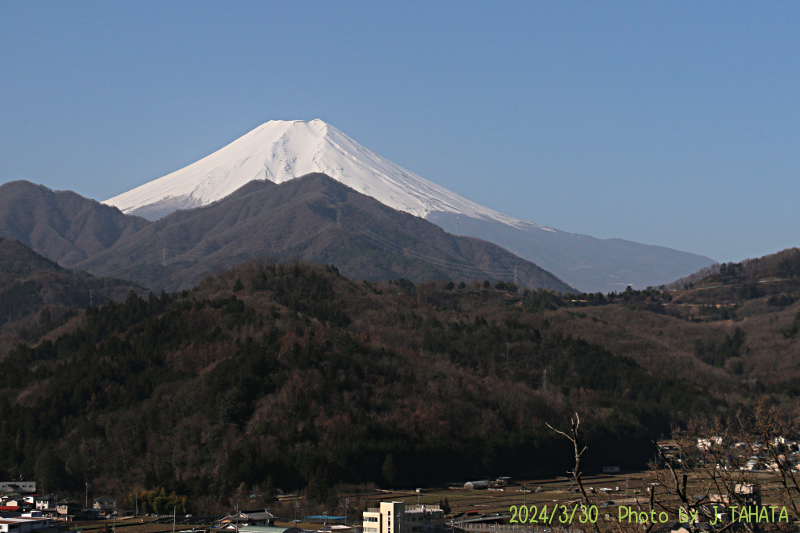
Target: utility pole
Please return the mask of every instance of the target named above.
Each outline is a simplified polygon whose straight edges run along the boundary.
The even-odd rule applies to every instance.
[[[88,486],[89,486],[88,482],[84,484],[86,488],[85,491],[85,508],[88,508]]]
[[[175,533],[176,525],[176,505],[174,505],[173,508],[173,533]],[[238,531],[238,522],[237,524],[237,533]]]

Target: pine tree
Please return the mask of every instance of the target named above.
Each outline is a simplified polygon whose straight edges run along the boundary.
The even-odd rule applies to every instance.
[[[383,476],[389,487],[393,487],[396,481],[396,468],[392,454],[388,453],[385,458],[382,468],[382,472]]]
[[[273,480],[271,474],[267,477],[263,493],[266,503],[271,503],[275,500],[277,496],[277,492],[274,486]]]

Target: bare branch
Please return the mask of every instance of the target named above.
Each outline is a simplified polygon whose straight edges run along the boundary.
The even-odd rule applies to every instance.
[[[591,500],[588,495],[581,479],[581,467],[582,457],[588,448],[587,446],[580,447],[578,433],[580,426],[580,417],[576,411],[574,418],[571,418],[571,435],[554,428],[548,423],[545,424],[552,430],[568,439],[573,444],[575,464],[574,468],[571,472],[582,495],[585,504],[587,508],[592,505]],[[598,533],[600,532],[599,527],[596,523],[593,523],[594,530]]]

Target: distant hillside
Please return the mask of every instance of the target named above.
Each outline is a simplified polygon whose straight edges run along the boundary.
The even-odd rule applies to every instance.
[[[768,279],[800,279],[800,248],[790,248],[777,253],[758,258],[749,259],[736,263],[732,262],[712,265],[667,285],[667,289],[679,289],[691,284],[697,286],[762,281]]]
[[[585,292],[621,292],[628,286],[643,288],[669,282],[687,272],[693,272],[714,262],[710,258],[665,247],[643,244],[621,239],[600,239],[586,235],[574,234],[530,224],[517,227],[499,222],[450,213],[434,212],[426,218],[454,235],[468,235],[496,243],[551,272],[558,273],[560,279]]]
[[[574,290],[550,273],[494,244],[474,238],[453,236],[423,219],[392,209],[321,174],[314,174],[278,185],[268,181],[251,182],[229,196],[207,207],[175,212],[116,242],[109,248],[79,263],[78,267],[98,274],[126,278],[151,287],[173,290],[191,287],[210,272],[229,267],[253,257],[298,258],[336,266],[342,273],[352,278],[379,281],[399,278],[461,280],[477,279],[515,281],[519,287],[544,287],[563,292]]]
[[[33,342],[87,308],[90,304],[101,305],[113,300],[122,301],[132,289],[142,292],[141,288],[120,280],[96,278],[86,273],[66,270],[38,254],[15,239],[0,238],[0,359],[4,356],[9,348],[20,342]]]
[[[148,225],[148,221],[142,218],[124,215],[116,208],[83,197],[71,191],[54,191],[46,187],[25,181],[15,181],[0,185],[0,236],[15,239],[48,258],[64,266],[70,267],[92,255],[106,249],[119,239],[132,234]]]
[[[685,301],[704,302],[723,300],[750,300],[763,296],[776,295],[800,289],[800,249],[792,248],[759,258],[748,259],[737,263],[732,262],[712,265],[686,277],[664,286],[668,290],[688,290],[684,297]]]
[[[614,353],[629,355],[655,372],[673,373],[722,396],[747,403],[768,391],[772,401],[793,403],[800,395],[800,250],[793,248],[774,254],[741,262],[715,265],[665,287],[607,295],[581,294],[566,298],[536,293],[528,306],[540,312],[554,330],[604,346]]]

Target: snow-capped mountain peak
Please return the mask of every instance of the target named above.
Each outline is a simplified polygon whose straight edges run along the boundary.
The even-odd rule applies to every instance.
[[[175,210],[203,206],[225,197],[252,180],[267,180],[280,183],[314,172],[323,173],[342,183],[391,207],[425,218],[434,212],[452,213],[485,220],[493,220],[519,228],[542,227],[503,214],[470,201],[397,165],[364,147],[334,127],[319,119],[309,121],[269,121],[212,154],[184,168],[105,201],[126,213],[157,219]]]
[[[468,235],[493,242],[553,273],[574,287],[591,292],[620,290],[628,285],[639,288],[667,283],[696,271],[712,262],[709,258],[659,247],[639,244],[618,239],[606,240],[561,231],[513,218],[468,200],[393,163],[359,144],[336,128],[317,119],[310,121],[272,121],[265,123],[212,154],[186,167],[106,201],[124,212],[155,220],[179,209],[200,207],[222,199],[253,180],[269,180],[278,184],[312,173],[322,173],[388,206],[426,219],[455,235]]]

